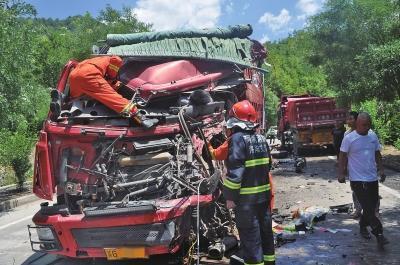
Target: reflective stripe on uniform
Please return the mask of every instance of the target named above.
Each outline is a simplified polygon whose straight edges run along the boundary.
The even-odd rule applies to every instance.
[[[116,72],[120,71],[119,70],[119,67],[115,65],[111,64],[109,66],[110,69]]]
[[[249,160],[245,161],[245,167],[252,167],[260,165],[268,164],[269,162],[269,158],[261,158],[257,159]]]
[[[240,194],[254,194],[264,192],[270,190],[270,184],[266,184],[266,185],[251,187],[241,188],[240,190]]]
[[[228,179],[224,179],[223,184],[225,186],[230,189],[237,190],[235,189],[240,189],[241,185],[241,183],[237,183],[233,182]]]
[[[264,261],[268,261],[267,262],[271,261],[275,261],[275,255],[264,255]]]
[[[262,263],[243,263],[246,265],[264,265],[264,262],[260,262]]]
[[[264,192],[270,190],[270,184],[266,184],[266,185],[251,187],[241,188],[240,190],[240,194],[254,194]]]

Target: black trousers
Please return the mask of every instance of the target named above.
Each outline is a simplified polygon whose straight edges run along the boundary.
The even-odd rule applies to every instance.
[[[359,223],[361,228],[369,226],[372,228],[373,235],[382,234],[383,230],[382,225],[380,221],[375,214],[375,209],[379,199],[378,185],[378,181],[368,182],[355,181],[351,181],[350,185],[352,189],[356,194],[357,199],[361,205],[363,212]]]
[[[235,217],[238,230],[243,251],[243,257],[245,264],[275,264],[275,258],[274,241],[272,229],[272,223],[271,214],[269,208],[269,202],[266,202],[258,204],[246,204],[244,205],[238,204],[235,210]]]

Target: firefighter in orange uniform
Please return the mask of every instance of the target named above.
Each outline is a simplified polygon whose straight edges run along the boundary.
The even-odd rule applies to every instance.
[[[275,255],[270,204],[271,196],[270,176],[269,171],[271,164],[271,158],[267,140],[264,136],[255,132],[258,125],[256,122],[257,118],[257,114],[254,108],[249,101],[245,100],[234,104],[229,114],[229,118],[227,122],[227,128],[230,133],[229,138],[223,145],[214,150],[209,144],[209,148],[214,159],[225,160],[227,165],[227,175],[223,182],[223,192],[224,196],[227,201],[227,207],[235,210],[235,216],[240,238],[241,244],[243,248],[243,258],[246,265],[267,265],[275,264]]]
[[[120,87],[120,82],[117,81],[119,68],[123,65],[123,60],[117,56],[103,56],[89,59],[80,62],[70,74],[70,78],[71,96],[74,98],[85,95],[90,96],[114,111],[123,115],[132,117],[136,123],[144,127],[149,128],[155,125],[158,120],[150,119],[144,120],[134,102],[131,102],[122,96],[117,92]]]

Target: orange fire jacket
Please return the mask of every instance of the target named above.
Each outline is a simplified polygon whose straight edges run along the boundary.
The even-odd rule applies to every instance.
[[[219,161],[226,160],[228,157],[228,147],[229,149],[228,138],[222,145],[215,149],[210,146],[212,145],[208,145],[209,149],[211,153],[212,158],[216,160],[221,160]],[[269,171],[269,181],[271,189],[271,195],[270,208],[271,210],[274,209],[275,205],[274,191],[274,187],[272,179],[272,175]]]
[[[105,78],[107,68],[110,63],[110,57],[105,56],[103,57],[97,57],[80,62],[70,73],[70,93],[73,98],[79,97],[83,95],[87,95],[95,99],[111,109],[119,113],[125,111],[129,106],[129,100],[123,97],[115,91],[117,88],[112,86]]]

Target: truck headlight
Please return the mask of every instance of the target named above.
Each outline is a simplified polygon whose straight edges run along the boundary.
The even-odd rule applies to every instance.
[[[37,230],[37,234],[40,241],[54,241],[55,239],[54,234],[51,228],[49,227],[38,227]]]

